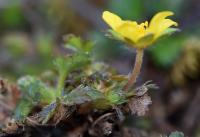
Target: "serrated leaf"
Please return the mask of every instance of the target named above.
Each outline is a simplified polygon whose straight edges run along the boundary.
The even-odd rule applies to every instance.
[[[48,87],[38,79],[32,76],[24,76],[18,80],[18,85],[20,89],[20,90],[23,94],[23,98],[29,100],[32,104],[36,104],[35,105],[39,103],[43,104],[47,104],[53,102],[51,101],[55,100],[55,95],[54,91],[50,88]]]
[[[125,97],[125,95],[123,91],[122,92],[121,88],[117,88],[119,87],[115,88],[114,88],[109,91],[107,91],[106,95],[105,93],[106,98],[112,105],[116,105],[124,103],[127,101]]]
[[[14,119],[18,120],[16,121],[21,121],[25,119],[26,117],[31,111],[34,106],[33,103],[32,104],[29,100],[25,99],[22,99],[17,105],[17,106],[14,112]]]
[[[58,72],[59,72],[59,76],[57,88],[57,95],[56,95],[57,97],[61,95],[63,91],[64,87],[65,80],[70,72],[77,70],[86,66],[91,62],[90,56],[86,53],[78,53],[71,56],[65,57],[59,57],[55,59],[54,63],[57,68]]]
[[[64,103],[67,105],[73,105],[82,104],[87,102],[91,102],[96,100],[104,98],[104,95],[99,91],[91,88],[87,86],[80,85],[80,86],[70,92],[69,94],[65,95],[64,99]]]
[[[61,103],[61,100],[57,99],[56,101],[48,105],[41,110],[43,111],[41,111],[35,115],[34,115],[28,118],[32,120],[29,122],[34,121],[33,125],[34,124],[36,123],[39,124],[43,125],[46,124],[51,125],[55,125],[60,122],[63,118],[67,118],[68,117],[75,111],[75,107],[74,106],[70,107],[66,107],[65,105]]]
[[[79,37],[77,37],[73,35],[68,35],[64,37],[64,39],[66,42],[66,43],[65,47],[68,48],[69,48],[75,51],[80,52],[89,52],[87,53],[91,52],[94,46],[94,42],[90,41],[84,41]]]
[[[58,102],[54,102],[49,105],[43,108],[42,111],[38,114],[39,120],[38,118],[38,122],[41,122],[42,120],[42,124],[44,124],[51,118],[54,113],[57,106],[59,105]]]
[[[89,55],[85,54],[74,54],[76,55],[65,57],[59,57],[55,59],[54,63],[56,66],[59,72],[61,72],[61,73],[66,71],[69,72],[73,70],[75,70],[85,66],[86,64],[87,66],[90,62],[90,60]]]

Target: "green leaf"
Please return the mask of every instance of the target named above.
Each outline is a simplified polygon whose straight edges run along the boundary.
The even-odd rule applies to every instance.
[[[94,100],[93,106],[98,109],[108,109],[108,108],[113,106],[115,105],[119,105],[124,103],[127,102],[127,98],[126,100],[125,95],[121,89],[117,87],[114,87],[114,88],[108,91],[104,91],[106,92],[102,94],[105,94],[103,95],[104,97],[96,99],[97,100]]]
[[[67,118],[76,110],[75,107],[76,106],[67,106],[64,104],[62,104],[60,99],[57,99],[56,101],[48,105],[41,110],[43,111],[41,111],[37,114],[32,117],[36,122],[42,124],[42,125],[47,124],[55,125],[59,122],[64,118],[66,119]]]
[[[125,103],[127,101],[125,97],[124,91],[121,90],[123,89],[116,87],[114,88],[109,91],[107,91],[106,95],[105,93],[106,98],[112,105],[116,105]]]
[[[64,39],[66,43],[65,47],[68,48],[69,48],[77,52],[85,52],[90,53],[92,50],[94,46],[94,42],[90,41],[84,41],[79,37],[77,37],[73,35],[68,35],[64,37]]]
[[[60,100],[58,98],[56,101],[44,107],[41,112],[38,113],[38,119],[39,117],[38,122],[39,122],[43,124],[46,124],[58,110],[57,110],[61,104]]]
[[[76,70],[81,68],[84,67],[90,63],[90,58],[88,54],[76,54],[71,56],[65,57],[59,57],[55,59],[54,63],[60,73],[62,73],[68,71],[68,72]]]
[[[35,105],[39,103],[43,104],[50,103],[55,100],[55,95],[54,90],[48,87],[38,79],[32,76],[24,76],[18,80],[18,85],[20,89],[20,90],[23,94],[23,98],[27,99],[30,102]]]
[[[70,92],[69,94],[65,95],[64,99],[64,103],[68,105],[73,105],[82,104],[87,102],[91,102],[99,99],[105,98],[103,94],[99,91],[91,88],[87,86],[80,85],[80,86]]]
[[[170,137],[184,137],[184,134],[182,132],[174,131],[176,132],[172,132],[169,136]]]
[[[64,57],[58,57],[54,62],[55,66],[56,66],[59,73],[59,76],[57,88],[57,97],[61,96],[62,92],[64,88],[64,82],[69,73],[78,69],[82,68],[86,66],[91,63],[90,56],[88,54],[84,53],[81,53],[77,54],[72,55],[74,56]]]
[[[14,119],[16,119],[18,121],[23,121],[29,113],[30,113],[34,106],[33,103],[26,99],[22,99],[17,105],[17,106],[14,112]]]
[[[168,28],[162,33],[163,37],[165,35],[170,35],[176,32],[179,32],[181,30],[177,28]]]
[[[121,41],[125,41],[125,39],[119,34],[111,29],[109,29],[107,34],[105,35],[113,39]]]

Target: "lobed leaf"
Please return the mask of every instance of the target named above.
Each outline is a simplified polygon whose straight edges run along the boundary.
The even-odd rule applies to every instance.
[[[47,104],[51,103],[54,99],[55,101],[55,95],[54,90],[48,87],[38,79],[32,76],[24,76],[18,80],[18,85],[20,89],[20,90],[23,94],[23,98],[28,100],[33,104],[39,104],[37,103]]]
[[[80,85],[80,86],[71,91],[69,94],[65,95],[64,100],[63,100],[65,104],[70,105],[75,105],[82,104],[87,102],[91,102],[96,100],[104,98],[104,95],[99,91],[91,88],[87,86]]]
[[[66,43],[65,47],[73,50],[77,52],[83,52],[90,53],[92,50],[94,46],[94,42],[90,41],[84,41],[79,37],[77,37],[73,35],[68,35],[64,37],[64,39],[66,42]]]
[[[68,72],[73,71],[83,67],[89,64],[90,63],[90,59],[88,54],[74,54],[76,55],[65,57],[59,57],[54,60],[54,63],[58,70],[62,75],[63,72],[67,72],[70,73]]]
[[[13,115],[14,119],[17,119],[15,120],[20,121],[24,120],[29,113],[30,113],[34,106],[34,104],[30,102],[30,101],[26,99],[22,99],[17,105],[17,108],[16,106],[14,113],[14,117]]]
[[[127,102],[124,92],[121,88],[117,87],[114,87],[114,88],[106,92],[108,93],[105,93],[106,99],[113,105],[123,104],[123,103]]]

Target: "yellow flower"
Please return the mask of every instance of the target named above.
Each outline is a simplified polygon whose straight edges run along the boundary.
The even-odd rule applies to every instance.
[[[173,15],[173,12],[169,11],[165,11],[157,13],[151,20],[149,24],[148,25],[148,21],[146,21],[143,23],[139,24],[135,21],[123,20],[118,16],[108,11],[104,11],[102,16],[104,20],[114,31],[115,32],[121,36],[125,41],[129,43],[136,48],[140,48],[141,49],[145,48],[151,44],[157,39],[162,36],[166,34],[167,29],[168,29],[172,26],[177,26],[178,24],[170,19],[166,19],[166,17]]]

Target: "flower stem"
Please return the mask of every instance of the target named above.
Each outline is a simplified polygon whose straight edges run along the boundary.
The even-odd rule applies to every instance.
[[[126,91],[129,90],[130,87],[134,85],[136,81],[138,76],[140,73],[141,68],[143,60],[143,51],[144,53],[143,49],[137,49],[136,51],[136,55],[135,64],[133,70],[129,79],[127,83],[124,87],[125,92]]]

